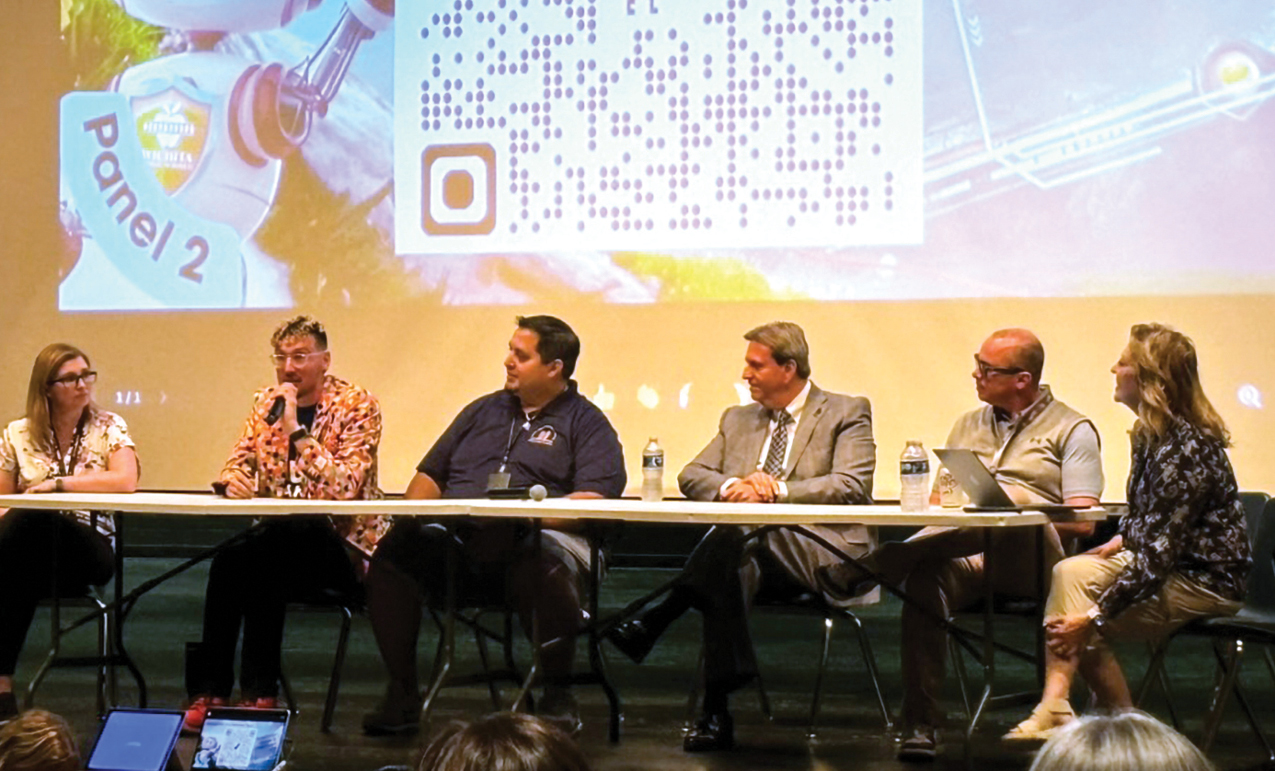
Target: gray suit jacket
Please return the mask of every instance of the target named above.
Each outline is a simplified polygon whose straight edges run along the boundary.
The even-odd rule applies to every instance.
[[[795,433],[787,464],[780,478],[788,488],[787,503],[872,504],[871,496],[875,457],[870,402],[865,398],[825,392],[812,383],[808,399]],[[680,490],[690,499],[710,501],[717,498],[721,485],[729,478],[747,476],[755,471],[764,446],[769,440],[769,413],[760,404],[728,408],[723,414],[717,435],[682,471],[678,479]]]

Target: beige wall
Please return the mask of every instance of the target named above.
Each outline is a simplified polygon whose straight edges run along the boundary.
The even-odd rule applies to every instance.
[[[734,403],[745,343],[740,336],[752,325],[778,317],[804,325],[811,345],[814,379],[826,389],[865,395],[873,401],[879,468],[875,493],[884,499],[898,495],[896,458],[907,438],[921,438],[928,449],[940,446],[956,415],[977,405],[970,377],[972,354],[989,330],[1016,324],[1037,331],[1047,348],[1046,378],[1060,398],[1094,418],[1103,437],[1108,499],[1121,500],[1128,461],[1127,431],[1133,416],[1111,400],[1110,365],[1119,354],[1131,323],[1157,319],[1190,332],[1199,346],[1206,388],[1236,435],[1232,459],[1243,488],[1275,490],[1275,455],[1267,438],[1275,427],[1270,412],[1244,408],[1235,397],[1238,386],[1248,381],[1268,392],[1275,388],[1274,328],[1269,297],[969,301],[965,302],[714,305],[639,307],[553,304],[528,308],[457,309],[425,304],[367,311],[309,309],[328,324],[335,373],[366,386],[381,398],[386,425],[381,454],[383,488],[394,492],[404,488],[416,462],[464,403],[501,385],[505,346],[517,312],[551,312],[568,319],[585,343],[577,375],[582,391],[592,396],[601,385],[616,396],[609,414],[623,440],[631,476],[637,477],[640,451],[649,436],[658,435],[667,452],[668,480],[710,439],[722,408]],[[0,410],[6,418],[20,414],[30,360],[44,343],[63,338],[87,349],[101,373],[98,401],[126,416],[140,446],[146,487],[202,488],[215,476],[247,410],[252,390],[270,381],[268,336],[284,313],[161,314],[57,316],[39,302],[36,308],[6,328],[0,382]],[[140,390],[142,404],[115,406],[115,391]],[[645,385],[661,397],[654,410],[640,405],[636,392]],[[677,406],[678,391],[691,382],[687,409]]]

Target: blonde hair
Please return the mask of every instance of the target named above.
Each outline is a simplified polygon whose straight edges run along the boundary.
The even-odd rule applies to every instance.
[[[33,709],[22,713],[0,728],[0,771],[75,771],[81,767],[80,754],[72,731],[64,719],[57,715],[40,709]]]
[[[1128,351],[1137,376],[1140,401],[1138,411],[1139,423],[1134,432],[1158,438],[1165,434],[1175,419],[1185,420],[1203,433],[1229,446],[1230,436],[1224,422],[1204,393],[1199,379],[1196,349],[1189,337],[1165,325],[1152,323],[1134,325],[1131,329]]]
[[[45,347],[36,357],[29,382],[26,406],[26,416],[28,423],[28,430],[36,446],[47,451],[52,449],[52,418],[49,407],[49,394],[52,379],[63,365],[77,358],[82,358],[91,368],[91,361],[85,353],[73,345],[62,343],[54,343]],[[96,409],[91,403],[89,410]]]
[[[1074,721],[1058,731],[1040,750],[1029,771],[1193,771],[1213,771],[1214,767],[1199,749],[1174,729],[1139,711],[1129,711],[1117,714],[1089,716]]]
[[[421,757],[416,771],[589,771],[588,763],[575,741],[564,732],[542,719],[522,713],[503,712],[486,716],[471,723],[453,723],[445,727],[433,738]]]

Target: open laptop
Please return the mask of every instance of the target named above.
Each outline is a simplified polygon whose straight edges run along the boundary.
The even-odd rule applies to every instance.
[[[1032,503],[1018,504],[1013,501],[973,451],[966,449],[936,449],[935,452],[942,464],[954,475],[972,503],[964,509],[968,511],[1020,511],[1025,510],[1049,512],[1072,511],[1086,507],[1062,504],[1044,503]]]
[[[164,771],[169,766],[184,719],[183,711],[116,708],[108,713],[86,766],[91,771]]]
[[[269,771],[278,765],[282,757],[289,719],[289,711],[282,709],[210,708],[200,733],[199,742],[192,764],[192,769],[230,769],[234,771]]]

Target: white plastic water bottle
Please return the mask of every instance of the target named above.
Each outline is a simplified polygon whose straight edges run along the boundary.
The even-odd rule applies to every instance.
[[[900,459],[900,509],[905,512],[919,512],[929,510],[929,464],[928,455],[920,440],[908,440]]]
[[[664,452],[656,437],[652,437],[642,451],[642,480],[641,497],[644,502],[657,502],[662,500],[664,491],[663,484],[664,458]]]

